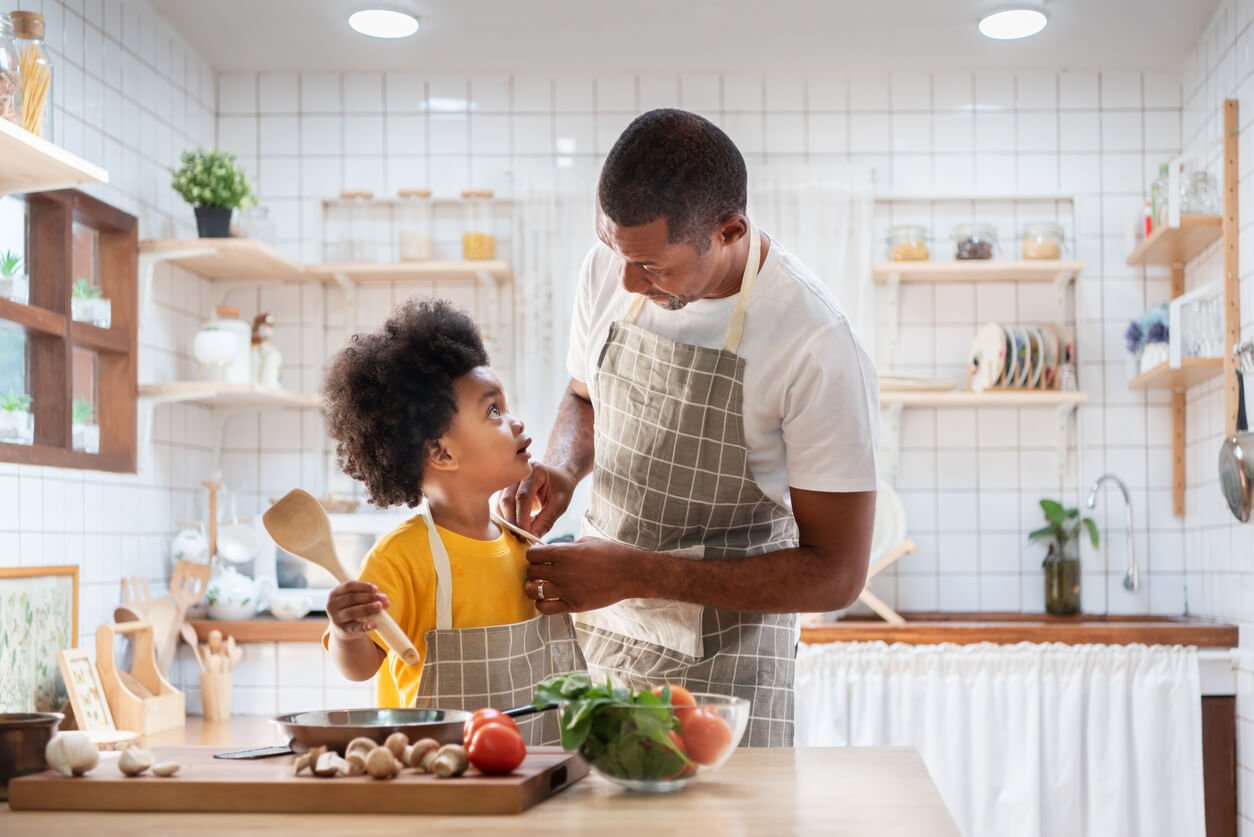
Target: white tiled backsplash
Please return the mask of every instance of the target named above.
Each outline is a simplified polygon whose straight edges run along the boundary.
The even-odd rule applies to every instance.
[[[1104,548],[1085,552],[1084,607],[1089,611],[1205,612],[1243,618],[1241,607],[1216,607],[1232,576],[1248,584],[1248,545],[1235,560],[1237,533],[1207,512],[1216,435],[1205,430],[1205,394],[1191,406],[1190,529],[1171,515],[1170,425],[1166,397],[1129,392],[1121,334],[1127,320],[1169,292],[1165,273],[1127,268],[1124,230],[1158,164],[1197,136],[1202,119],[1181,111],[1181,81],[1175,74],[1127,71],[877,73],[832,67],[801,76],[738,73],[435,77],[397,73],[227,73],[218,75],[143,2],[22,2],[45,12],[56,63],[56,135],[72,150],[107,166],[114,185],[90,190],[140,217],[143,239],[195,234],[191,212],[168,187],[168,171],[182,149],[215,143],[241,155],[276,223],[280,248],[301,260],[320,260],[321,200],[349,187],[389,195],[406,186],[428,186],[444,197],[474,185],[508,196],[518,176],[556,174],[563,165],[593,166],[641,109],[670,105],[699,110],[729,131],[753,165],[765,159],[804,162],[846,161],[873,167],[882,194],[1075,195],[1074,214],[1062,203],[983,202],[967,211],[1000,219],[1007,247],[1021,221],[1057,216],[1072,234],[1075,255],[1088,265],[1078,284],[1079,383],[1091,398],[1078,412],[1078,443],[1061,482],[1053,466],[1054,417],[1049,410],[909,410],[904,413],[900,490],[919,551],[876,580],[877,592],[905,609],[1041,610],[1040,552],[1025,545],[1025,533],[1038,524],[1037,498],[1056,495],[1077,504],[1087,483],[1106,470],[1121,475],[1132,491],[1144,589],[1132,596],[1121,587],[1124,537],[1115,493],[1103,496],[1097,510]],[[81,641],[87,643],[118,601],[118,579],[134,573],[163,579],[174,518],[205,514],[200,483],[211,470],[210,411],[192,405],[157,408],[137,477],[6,466],[0,469],[0,546],[21,565],[71,563],[82,565]],[[223,469],[246,514],[296,483],[316,493],[333,486],[321,419],[310,411],[236,417],[228,423]],[[1034,288],[996,285],[902,289],[903,343],[940,373],[956,372],[976,323],[997,318],[1046,319],[1053,300]],[[286,387],[316,391],[324,361],[344,340],[339,291],[314,284],[235,291],[226,298],[246,314],[274,311]],[[236,711],[257,712],[368,701],[368,689],[343,683],[316,646],[249,646],[236,686]],[[181,270],[162,268],[141,331],[141,382],[191,376],[190,338],[220,298],[219,289]],[[1223,96],[1210,66],[1220,57],[1235,67],[1241,25],[1223,39],[1208,35],[1184,77],[1188,108],[1212,111]],[[474,289],[452,285],[363,288],[359,302],[362,325],[374,326],[408,294],[433,291],[475,309]],[[876,230],[924,212],[942,254],[954,208],[880,204]]]

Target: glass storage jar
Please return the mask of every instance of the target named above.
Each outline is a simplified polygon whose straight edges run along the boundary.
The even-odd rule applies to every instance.
[[[1181,215],[1219,215],[1221,210],[1218,185],[1215,178],[1206,171],[1197,171],[1189,174],[1181,180]]]
[[[925,261],[929,259],[929,252],[927,244],[927,230],[921,225],[897,225],[890,228],[887,238],[888,248],[888,258],[892,261]]]
[[[493,205],[494,192],[490,190],[481,190],[469,189],[462,192],[465,216],[465,226],[463,234],[463,258],[467,260],[490,260],[495,258],[495,243]]]
[[[0,117],[18,125],[22,125],[22,112],[21,83],[19,67],[19,57],[13,37],[13,30],[8,17],[0,13]]]
[[[396,206],[396,225],[399,261],[407,262],[431,260],[433,256],[433,243],[432,234],[433,224],[432,191],[427,189],[403,189],[399,191],[399,200]]]
[[[1053,222],[1039,222],[1025,225],[1022,232],[1021,255],[1024,260],[1056,260],[1061,258],[1065,234],[1062,226]]]
[[[952,237],[956,244],[955,258],[959,260],[987,260],[992,258],[994,250],[998,243],[998,236],[996,227],[990,224],[976,223],[955,225],[952,233]]]
[[[37,136],[52,140],[52,69],[44,42],[45,32],[45,17],[38,12],[16,11],[10,14],[19,61],[22,92],[22,123],[24,128]]]
[[[340,193],[340,199],[343,207],[344,227],[346,231],[344,242],[345,260],[351,262],[367,262],[376,260],[372,250],[371,233],[373,192],[347,190]]]

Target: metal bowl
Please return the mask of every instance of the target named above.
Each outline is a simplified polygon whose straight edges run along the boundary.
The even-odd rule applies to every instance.
[[[412,709],[365,708],[342,710],[310,711],[278,716],[274,721],[287,738],[292,750],[299,753],[321,745],[342,752],[355,737],[367,737],[381,744],[393,732],[404,732],[411,741],[429,737],[444,743],[461,743],[465,723],[471,716],[471,712],[442,709]]]
[[[8,800],[7,786],[10,780],[18,776],[46,770],[45,749],[48,742],[56,733],[60,722],[64,721],[64,715],[57,713],[0,713],[0,800]]]

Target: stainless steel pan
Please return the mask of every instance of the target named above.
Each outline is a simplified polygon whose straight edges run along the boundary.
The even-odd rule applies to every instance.
[[[1224,440],[1219,455],[1219,471],[1221,488],[1232,513],[1241,522],[1249,522],[1253,502],[1252,489],[1254,478],[1254,435],[1248,431],[1242,368],[1237,368],[1236,373],[1239,392],[1237,426],[1237,432]],[[1246,353],[1238,353],[1239,366],[1245,366]]]
[[[465,722],[472,716],[470,711],[443,709],[402,709],[365,708],[359,709],[312,711],[277,716],[274,721],[286,737],[291,751],[298,753],[320,746],[343,752],[349,742],[358,737],[368,737],[381,744],[393,732],[404,732],[412,742],[422,738],[432,738],[443,743],[462,743]],[[542,708],[526,706],[505,710],[504,714],[515,718],[557,707],[553,704]]]

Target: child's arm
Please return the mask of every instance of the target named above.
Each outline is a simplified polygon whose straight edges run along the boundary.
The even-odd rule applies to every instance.
[[[367,681],[377,672],[387,654],[369,638],[367,632],[375,628],[374,617],[390,604],[384,594],[380,593],[375,585],[360,581],[348,581],[333,589],[327,601],[327,612],[331,623],[330,652],[338,668],[345,677],[354,681]]]

